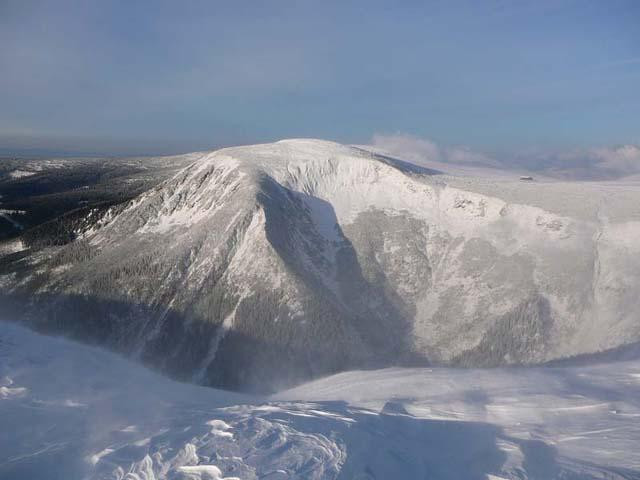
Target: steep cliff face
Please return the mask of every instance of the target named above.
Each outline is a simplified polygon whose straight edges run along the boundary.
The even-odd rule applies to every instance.
[[[536,362],[609,348],[640,339],[640,218],[636,186],[549,183],[524,185],[514,181],[452,177],[357,148],[316,140],[288,140],[271,144],[223,149],[201,157],[178,174],[119,209],[109,211],[69,245],[23,254],[22,258],[4,262],[2,283],[14,295],[27,294],[32,305],[29,314],[43,329],[66,332],[135,355],[175,375],[219,386],[251,388],[273,387],[344,368],[420,361],[481,365]]]

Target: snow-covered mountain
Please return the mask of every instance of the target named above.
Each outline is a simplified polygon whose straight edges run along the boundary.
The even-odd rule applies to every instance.
[[[14,255],[0,267],[2,285],[20,305],[31,304],[26,314],[38,328],[65,333],[134,355],[174,375],[222,387],[272,388],[340,369],[425,361],[468,366],[539,362],[612,348],[640,340],[640,184],[632,183],[522,182],[516,178],[447,174],[358,148],[317,140],[287,140],[269,144],[224,149],[202,156],[172,178],[90,224],[75,241],[65,246]]]
[[[533,480],[640,479],[640,402],[640,364],[639,360],[578,368],[521,368],[497,369],[399,368],[341,373],[267,398],[244,395],[175,382],[103,350],[37,334],[13,324],[0,321],[0,479],[60,480],[162,480],[271,479],[328,480],[332,479]]]

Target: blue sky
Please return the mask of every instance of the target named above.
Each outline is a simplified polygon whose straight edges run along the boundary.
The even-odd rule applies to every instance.
[[[136,1],[0,0],[0,138],[6,149],[30,147],[124,153],[156,153],[191,150],[293,137],[318,137],[353,143],[367,143],[375,135],[401,134],[493,152],[580,148],[640,142],[640,2],[633,0],[424,2],[420,1]]]

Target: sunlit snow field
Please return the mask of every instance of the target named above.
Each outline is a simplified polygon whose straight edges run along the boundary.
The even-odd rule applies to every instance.
[[[398,368],[364,372],[348,372],[312,382],[267,398],[252,397],[174,382],[113,354],[62,339],[41,336],[13,324],[0,322],[0,479],[206,479],[229,478],[254,479],[319,478],[372,479],[522,479],[640,478],[640,360],[582,367],[476,370]]]

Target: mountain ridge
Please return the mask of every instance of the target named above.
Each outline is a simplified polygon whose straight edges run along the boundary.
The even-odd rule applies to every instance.
[[[267,388],[343,369],[420,362],[469,365],[495,365],[542,362],[614,347],[640,339],[635,292],[640,264],[630,253],[640,249],[632,239],[640,230],[633,209],[610,222],[604,202],[627,205],[638,193],[567,189],[563,183],[527,185],[513,181],[491,181],[455,176],[354,147],[318,140],[300,139],[251,146],[227,148],[203,155],[171,177],[118,209],[107,213],[70,244],[35,252],[18,261],[25,273],[19,280],[16,265],[4,270],[4,286],[13,275],[12,292],[32,297],[33,309],[44,313],[41,323],[66,315],[70,325],[87,319],[74,313],[78,301],[120,305],[123,315],[97,309],[113,331],[114,339],[93,338],[180,376],[203,383],[234,388]],[[539,191],[568,199],[558,213],[513,200]],[[55,296],[73,301],[50,301]],[[584,196],[586,207],[574,197]]]

